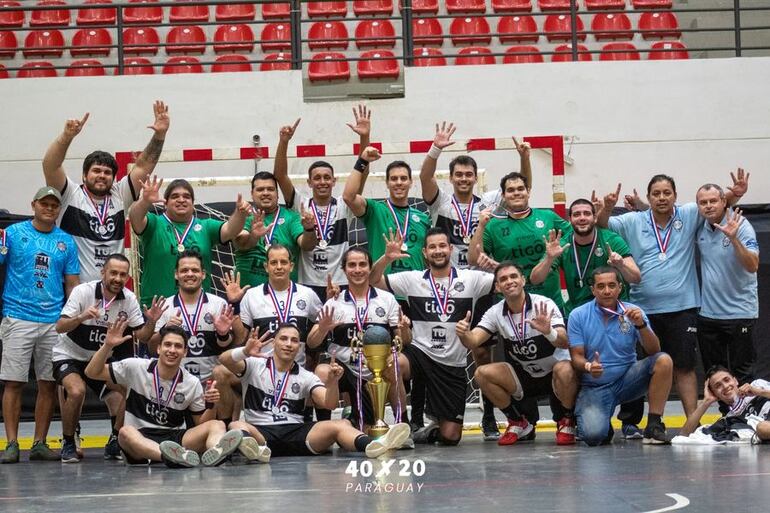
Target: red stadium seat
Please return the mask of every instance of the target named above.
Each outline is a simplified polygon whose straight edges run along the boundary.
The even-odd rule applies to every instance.
[[[225,55],[217,58],[211,69],[212,72],[248,72],[252,71],[252,65],[248,61],[248,57],[244,55],[236,54],[234,55]]]
[[[491,0],[492,8],[495,13],[527,12],[531,12],[532,8],[531,0]]]
[[[25,11],[7,11],[5,12],[0,12],[0,27],[19,27],[23,26],[25,19]],[[18,7],[22,5],[14,0],[0,0],[0,7]]]
[[[570,11],[570,0],[538,0],[538,5],[541,11]]]
[[[571,17],[568,15],[547,15],[544,25],[544,31],[549,42],[560,41],[568,41],[572,39],[571,34]],[[576,16],[576,29],[578,33],[578,40],[583,41],[587,38],[584,32],[584,25],[580,16]]]
[[[490,29],[489,25],[485,18],[481,17],[470,18],[470,16],[465,18],[454,18],[450,26],[450,34],[452,42],[455,46],[462,45],[485,44],[490,44],[491,40]]]
[[[679,27],[677,18],[675,14],[670,12],[645,12],[640,17],[638,23],[639,30],[642,31],[642,35],[645,40],[651,39],[672,38],[677,38],[681,36],[681,32],[678,29]]]
[[[127,55],[156,55],[158,52],[160,41],[157,31],[153,28],[149,27],[129,27],[124,30],[123,35],[124,53]],[[131,46],[133,45],[153,45],[151,46]]]
[[[551,55],[551,62],[569,62],[573,61],[572,52],[572,44],[565,44],[559,46],[554,49],[556,53]],[[590,53],[588,53],[588,49],[585,45],[579,44],[578,47],[578,61],[592,61],[592,57]]]
[[[163,19],[163,9],[158,6],[146,6],[144,7],[127,7],[123,12],[124,23],[129,24],[161,23]],[[159,0],[129,0],[129,3],[155,3]]]
[[[201,54],[205,52],[206,46],[205,47],[206,38],[205,33],[201,27],[197,26],[180,26],[172,28],[167,34],[166,41],[167,46],[165,48],[167,54]]]
[[[652,44],[651,49],[648,55],[648,60],[666,60],[689,59],[689,54],[686,45],[679,41],[661,41]]]
[[[458,55],[455,59],[455,65],[489,65],[496,64],[496,60],[489,48],[483,47],[467,47],[459,51]]]
[[[261,35],[261,47],[263,52],[274,51],[290,50],[291,46],[291,25],[288,23],[269,23],[264,26]]]
[[[174,74],[197,73],[203,73],[203,68],[198,59],[194,57],[182,56],[170,57],[163,68],[162,74]]]
[[[253,21],[256,16],[256,6],[253,4],[221,4],[216,6],[215,15],[215,19],[218,21]]]
[[[18,50],[18,41],[14,32],[12,31],[4,31],[0,33],[0,57],[5,58],[13,58]]]
[[[70,52],[73,57],[78,56],[109,56],[111,52],[112,38],[109,31],[103,28],[85,28],[77,31],[73,37]]]
[[[25,39],[25,46],[23,50],[24,57],[43,56],[61,57],[63,54],[64,38],[61,32],[57,30],[35,30],[29,32]]]
[[[446,59],[441,51],[435,48],[415,48],[413,52],[414,59],[413,62],[413,66],[418,67],[445,66],[447,65]]]
[[[320,21],[312,24],[308,32],[308,44],[310,49],[347,49],[349,45],[347,28],[343,22],[339,21]]]
[[[671,0],[633,0],[633,5],[634,9],[669,9],[672,7],[673,1]]]
[[[392,24],[389,20],[365,20],[358,23],[355,30],[356,45],[359,49],[366,48],[393,48],[396,43],[395,39],[396,35],[395,30]]]
[[[535,63],[540,63],[545,62],[538,48],[534,46],[514,46],[506,49],[506,54],[503,58],[503,64]]]
[[[446,0],[446,6],[447,12],[451,14],[456,13],[486,13],[486,5],[485,0]]]
[[[393,13],[393,0],[355,0],[353,3],[353,11],[356,16],[376,16],[380,15],[389,16]]]
[[[218,27],[214,36],[214,52],[218,54],[222,53],[245,52],[252,52],[254,48],[254,44],[255,36],[250,26],[245,24],[226,24]]]
[[[373,50],[362,53],[360,57],[362,60],[357,61],[357,74],[360,80],[379,79],[387,79],[394,80],[398,78],[400,73],[400,69],[399,64],[392,51],[384,50]]]
[[[439,5],[438,0],[412,0],[412,12],[415,14],[438,14]],[[399,0],[399,11],[403,8],[401,1]]]
[[[115,24],[116,20],[116,8],[90,8],[86,7],[78,10],[78,14],[76,20],[76,24],[80,26],[89,25],[106,25]],[[108,4],[112,3],[111,0],[86,0],[84,4]]]
[[[65,9],[60,10],[42,10],[32,11],[30,18],[29,24],[31,27],[40,26],[66,26],[70,24],[70,11]],[[42,6],[67,5],[67,2],[63,0],[42,0],[35,5]]]
[[[536,43],[539,38],[537,25],[534,17],[527,15],[521,16],[505,16],[500,18],[498,23],[497,30],[499,37],[501,43],[518,42],[529,42]]]
[[[0,79],[5,79],[10,78],[9,74],[4,65],[0,64]]]
[[[65,77],[103,76],[106,76],[106,71],[101,62],[97,60],[80,60],[72,62],[65,72]]]
[[[345,54],[334,52],[323,52],[313,56],[308,68],[308,77],[311,82],[328,81],[347,81],[350,77],[350,69],[348,61],[345,60]]]
[[[632,43],[624,42],[619,42],[617,43],[610,43],[603,46],[600,56],[600,61],[615,61],[640,60],[640,55],[636,48]]]
[[[412,29],[414,44],[417,46],[443,46],[443,30],[441,24],[437,18],[413,18],[412,23]]]
[[[42,78],[57,77],[58,73],[51,63],[46,61],[34,61],[25,63],[17,73],[17,78]]]
[[[319,17],[344,17],[347,13],[347,2],[343,1],[337,2],[331,2],[328,1],[324,2],[311,2],[307,3],[307,15],[312,18]]]
[[[625,0],[585,0],[585,5],[588,10],[621,10],[625,9]]]
[[[208,5],[189,5],[185,6],[171,6],[170,10],[169,19],[170,23],[180,23],[187,24],[199,22],[207,22],[209,18],[209,12]],[[176,0],[179,1],[194,1],[192,0]]]
[[[632,25],[630,19],[624,13],[613,13],[609,14],[599,13],[594,15],[591,25],[591,29],[594,33],[594,37],[599,41],[610,40],[631,40],[633,37]]]
[[[155,74],[155,69],[152,65],[149,59],[138,57],[132,57],[124,60],[124,68],[123,75],[150,75]],[[114,74],[118,74],[117,68]]]
[[[290,3],[270,3],[268,4],[262,4],[262,15],[263,19],[267,20],[280,19],[289,19],[290,15]]]
[[[269,54],[264,57],[264,62],[260,63],[260,71],[285,71],[291,70],[291,54],[286,52],[278,52],[280,53]]]

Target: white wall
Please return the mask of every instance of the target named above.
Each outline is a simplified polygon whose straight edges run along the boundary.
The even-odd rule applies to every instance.
[[[577,63],[406,69],[406,98],[366,102],[373,110],[373,140],[393,142],[432,138],[433,122],[448,119],[460,125],[456,138],[520,135],[563,135],[576,138],[569,152],[575,163],[566,170],[567,201],[590,193],[593,188],[606,192],[618,181],[641,190],[653,172],[667,172],[677,178],[681,200],[690,200],[696,187],[707,180],[727,184],[729,172],[739,165],[752,172],[751,189],[745,203],[770,202],[770,177],[763,168],[770,159],[770,99],[765,88],[770,81],[770,57],[657,62]],[[19,213],[29,212],[29,198],[42,183],[41,158],[50,140],[58,134],[66,118],[92,113],[86,129],[72,145],[65,169],[79,181],[82,156],[94,149],[120,151],[141,149],[150,136],[151,102],[158,97],[171,106],[172,126],[165,149],[249,147],[252,133],[261,134],[263,145],[275,148],[278,127],[300,117],[304,118],[293,143],[342,145],[355,141],[345,123],[351,120],[350,102],[304,104],[300,72],[6,80],[0,80],[0,207]],[[157,172],[162,176],[202,176],[248,174],[254,170],[252,161],[233,162],[161,164]],[[534,204],[550,206],[549,155],[536,151]],[[496,177],[519,167],[514,152],[478,152],[473,156]],[[199,193],[203,201],[231,199],[236,191],[219,189]],[[312,159],[292,160],[292,173],[302,174]],[[352,162],[347,158],[330,159],[338,170],[346,170]],[[423,156],[412,155],[405,158],[418,168]],[[262,161],[261,169],[272,169],[272,161]],[[439,165],[445,167],[450,157],[445,155]]]

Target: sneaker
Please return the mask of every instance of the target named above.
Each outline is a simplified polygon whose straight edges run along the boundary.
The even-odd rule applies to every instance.
[[[345,406],[342,410],[341,414],[341,418],[344,419],[350,419],[352,414],[352,407],[350,406]]]
[[[79,423],[77,423],[75,429],[75,445],[76,453],[79,459],[83,459],[84,453],[81,447],[82,443],[81,432],[81,427]]]
[[[484,441],[496,441],[500,439],[500,434],[496,419],[492,416],[482,418],[481,427],[483,433],[483,437]]]
[[[111,433],[107,443],[104,448],[104,460],[124,460],[118,443],[118,438],[114,432]]]
[[[643,439],[644,437],[642,430],[637,426],[633,424],[623,424],[621,432],[622,434],[622,438],[626,440],[632,440]]]
[[[410,426],[405,423],[393,424],[386,433],[368,444],[365,449],[365,453],[368,458],[376,458],[388,451],[400,448],[411,433]]]
[[[520,420],[508,420],[508,426],[503,434],[498,441],[498,445],[505,446],[514,444],[520,441],[529,441],[534,440],[535,436],[534,426],[525,419],[523,418]]]
[[[177,443],[172,441],[167,440],[160,443],[160,449],[162,461],[170,468],[191,468],[200,465],[200,458],[196,452],[186,449]]]
[[[203,453],[201,460],[205,466],[216,466],[220,464],[231,454],[237,450],[243,438],[243,433],[239,430],[230,430],[222,436],[222,438],[212,447]]]
[[[34,442],[30,451],[29,458],[30,461],[60,461],[60,454],[50,449],[48,445],[45,441],[38,441]]]
[[[69,442],[63,439],[62,444],[62,448],[60,454],[60,458],[62,463],[78,463],[80,459],[77,454],[76,445],[75,441]]]
[[[5,450],[0,458],[0,464],[10,464],[19,462],[20,453],[19,446],[17,441],[9,441],[6,446]]]
[[[415,448],[415,443],[410,431],[410,435],[406,438],[402,444],[398,449],[399,450],[414,450]]]
[[[560,446],[571,445],[575,444],[576,438],[576,432],[574,419],[571,417],[563,417],[557,422],[556,439],[556,444]]]
[[[669,438],[667,435],[665,426],[662,422],[649,425],[645,428],[643,442],[644,444],[667,445],[671,443]]]
[[[410,428],[412,433],[414,433],[421,429],[425,427],[423,423],[422,422],[418,423],[413,420],[415,419],[412,419],[409,423]]]
[[[238,446],[238,452],[246,458],[250,462],[254,462],[269,463],[271,455],[271,449],[266,445],[260,445],[254,437],[244,436]]]
[[[427,426],[422,427],[418,429],[412,433],[413,440],[415,444],[432,444],[436,442],[439,429],[439,425],[436,423],[432,423]]]

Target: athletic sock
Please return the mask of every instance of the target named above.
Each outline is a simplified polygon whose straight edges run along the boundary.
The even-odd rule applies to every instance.
[[[248,437],[253,438],[252,434],[249,431],[245,430],[240,430],[244,437]]]
[[[354,445],[357,451],[364,452],[368,444],[371,443],[373,439],[367,435],[361,433],[354,441]]]
[[[512,401],[508,406],[500,409],[506,416],[510,420],[521,420],[522,416],[519,411],[515,407]]]
[[[564,417],[567,418],[573,418],[574,416],[574,410],[565,408],[564,411]]]
[[[329,420],[331,420],[331,416],[332,414],[331,410],[327,409],[325,409],[315,408],[315,416],[318,421]]]
[[[647,425],[650,426],[656,424],[660,424],[662,423],[661,416],[662,415],[649,413],[647,417]]]
[[[492,402],[486,396],[482,396],[483,413],[483,417],[494,417],[494,406]]]
[[[114,434],[116,431],[115,424],[116,426],[117,417],[115,416],[110,416],[110,419],[111,427]]]
[[[63,435],[63,438],[64,442],[69,442],[67,443],[75,444],[75,440],[74,435]]]

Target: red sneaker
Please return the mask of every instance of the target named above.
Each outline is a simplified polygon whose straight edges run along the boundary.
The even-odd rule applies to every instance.
[[[556,444],[561,446],[564,445],[571,445],[575,444],[575,438],[576,432],[574,419],[570,417],[562,417],[557,423],[556,440]]]
[[[508,426],[503,434],[498,441],[498,445],[504,446],[508,445],[512,445],[520,441],[529,440],[533,440],[535,435],[534,426],[525,419],[523,418],[520,420],[515,421],[508,419]]]

